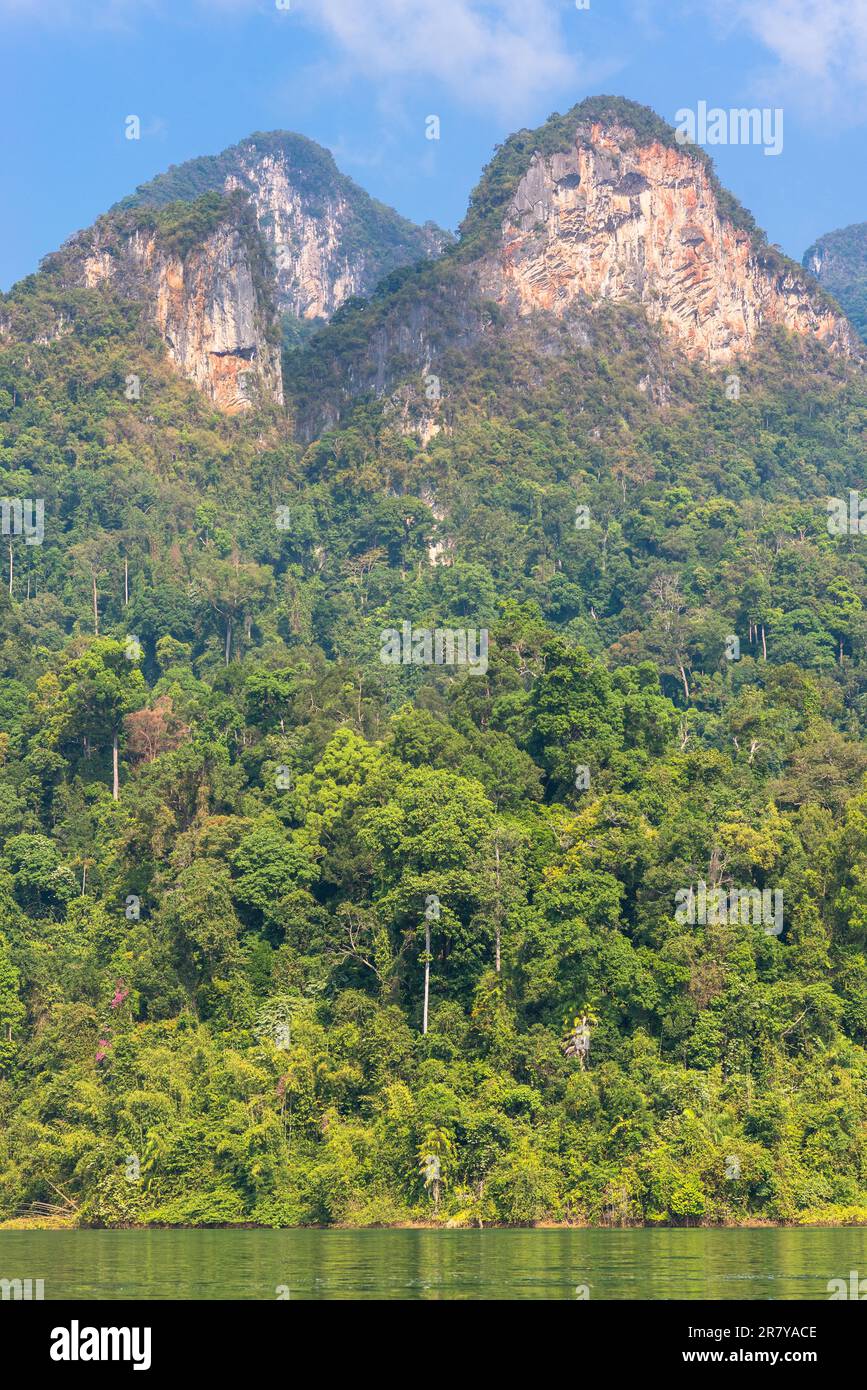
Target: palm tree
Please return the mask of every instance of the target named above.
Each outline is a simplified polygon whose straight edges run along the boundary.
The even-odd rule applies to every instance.
[[[431,1190],[435,1209],[438,1208],[442,1190],[447,1184],[447,1175],[453,1164],[455,1153],[452,1138],[448,1131],[438,1127],[429,1127],[425,1133],[423,1141],[418,1150],[418,1165],[424,1181],[425,1187]]]

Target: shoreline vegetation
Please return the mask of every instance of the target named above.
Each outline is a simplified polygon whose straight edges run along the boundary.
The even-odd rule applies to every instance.
[[[308,1223],[274,1228],[255,1221],[201,1223],[195,1226],[158,1222],[123,1223],[111,1226],[101,1226],[79,1222],[75,1217],[21,1217],[0,1221],[0,1234],[13,1231],[169,1230],[174,1231],[207,1230],[277,1230],[303,1231],[421,1230],[440,1231],[463,1230],[600,1230],[615,1231],[660,1229],[675,1230],[801,1229],[807,1227],[815,1229],[838,1229],[844,1227],[867,1227],[867,1208],[858,1208],[835,1213],[806,1211],[793,1220],[777,1221],[754,1217],[738,1221],[704,1222],[687,1220],[675,1223],[670,1221],[643,1221],[623,1223],[593,1223],[581,1220],[555,1221],[539,1221],[513,1224],[448,1218],[440,1221],[413,1219],[364,1223],[340,1222],[326,1225]]]

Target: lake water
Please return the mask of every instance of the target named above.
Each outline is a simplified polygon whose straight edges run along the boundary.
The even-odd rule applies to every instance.
[[[784,1300],[827,1299],[829,1278],[849,1279],[852,1269],[867,1279],[867,1229],[651,1230],[493,1230],[487,1231],[339,1230],[182,1230],[0,1232],[0,1278],[44,1279],[44,1299],[140,1299],[273,1300],[281,1293],[293,1299],[432,1299],[575,1300],[579,1286],[588,1286],[590,1299],[720,1299]]]

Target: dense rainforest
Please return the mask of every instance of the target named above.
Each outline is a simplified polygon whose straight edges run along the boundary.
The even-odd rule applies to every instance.
[[[11,332],[0,346],[0,494],[44,501],[44,539],[5,533],[0,637],[0,1220],[38,1212],[81,1223],[682,1223],[867,1220],[867,544],[858,528],[829,529],[829,503],[863,487],[867,384],[862,367],[780,333],[725,371],[691,365],[635,307],[604,304],[550,342],[519,326],[445,349],[438,364],[439,432],[408,431],[393,398],[368,391],[309,442],[291,425],[390,302],[462,273],[459,252],[404,274],[285,353],[287,412],[269,401],[229,418],[175,373],[141,306],[65,282],[51,266],[17,286],[1,305]],[[382,663],[382,632],[404,625],[488,631],[487,669]],[[683,921],[678,894],[699,885],[783,894],[783,930],[731,911]]]

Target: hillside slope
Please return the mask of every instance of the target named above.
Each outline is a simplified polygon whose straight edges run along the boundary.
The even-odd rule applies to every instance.
[[[675,293],[649,252],[629,284],[635,217],[665,237],[664,186],[617,193],[629,159],[664,174],[670,138],[651,112],[617,103],[612,152],[597,108],[574,153],[597,208],[586,244],[611,272],[586,292],[574,179],[550,179],[578,129],[573,114],[508,140],[481,181],[455,251],[392,273],[365,302],[342,305],[325,328],[284,354],[287,407],[253,380],[237,414],[177,369],[147,281],[149,254],[198,273],[200,325],[215,324],[219,284],[258,286],[269,253],[243,190],[116,211],[101,234],[113,274],[83,277],[78,249],[63,251],[0,303],[0,491],[7,500],[0,611],[0,1218],[60,1199],[80,1224],[431,1224],[865,1222],[867,1217],[867,557],[857,509],[867,484],[867,382],[845,326],[804,278],[777,260],[695,151],[687,191],[703,193],[706,224],[746,238],[726,303],[790,281],[798,320],[716,317],[702,277],[685,279],[691,313],[643,297],[644,275]],[[521,228],[526,178],[568,206],[571,232],[555,256],[549,219]],[[727,322],[742,347],[727,361],[693,351],[683,325],[718,345]],[[568,295],[544,303],[543,278],[563,275]]]
[[[821,285],[835,297],[863,339],[867,334],[867,223],[860,223],[829,233],[822,237],[804,253],[803,265],[814,274]]]

